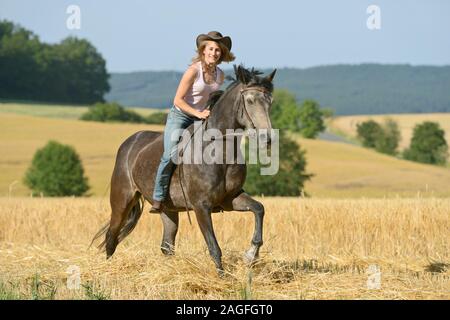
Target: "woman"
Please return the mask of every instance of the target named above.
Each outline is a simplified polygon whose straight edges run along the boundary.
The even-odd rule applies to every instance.
[[[172,107],[168,116],[164,132],[164,151],[157,172],[153,196],[153,205],[150,211],[152,213],[157,213],[161,212],[161,204],[166,197],[168,191],[170,179],[174,168],[174,164],[171,160],[172,149],[173,151],[183,130],[197,120],[206,119],[209,115],[210,111],[206,109],[206,104],[210,93],[219,89],[224,80],[224,74],[222,70],[217,67],[222,61],[230,62],[236,59],[231,51],[232,42],[231,38],[227,36],[223,37],[221,33],[216,31],[212,31],[207,34],[202,34],[198,36],[196,40],[197,50],[197,56],[193,58],[192,63],[184,74],[179,84],[174,100],[174,106]],[[179,132],[181,133],[173,138],[173,132]]]

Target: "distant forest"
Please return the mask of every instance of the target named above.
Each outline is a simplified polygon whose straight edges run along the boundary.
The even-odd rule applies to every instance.
[[[109,90],[108,75],[106,68],[106,62],[93,45],[86,40],[69,37],[59,43],[51,45],[41,42],[35,34],[9,21],[0,21],[0,99],[40,101],[62,103],[89,104],[104,100],[104,94]]]
[[[399,65],[363,64],[359,65],[335,65],[315,67],[303,69],[285,68],[279,69],[274,80],[276,88],[285,88],[294,94],[299,102],[309,98],[319,102],[321,106],[333,109],[336,115],[365,114],[444,112],[450,112],[450,66],[421,66]],[[120,73],[112,73],[110,81],[111,91],[105,96],[106,100],[113,100],[125,105],[164,108],[170,107],[179,81],[183,73],[174,71],[160,72],[146,72]],[[231,70],[227,68],[225,72],[231,75]],[[272,70],[260,70],[267,74]]]

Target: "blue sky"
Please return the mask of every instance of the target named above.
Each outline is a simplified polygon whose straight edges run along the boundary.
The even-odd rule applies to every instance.
[[[303,1],[229,0],[220,2],[200,0],[193,1],[169,0],[159,1],[129,0],[125,1],[87,0],[0,0],[0,19],[8,19],[36,33],[43,42],[55,43],[70,35],[85,38],[92,42],[107,61],[107,69],[112,72],[122,72],[144,70],[184,70],[194,54],[196,35],[216,29],[233,39],[233,51],[237,57],[236,62],[260,68],[303,67],[341,63],[406,63],[416,65],[450,65],[450,1],[444,0],[415,1],[411,0],[384,0],[380,1],[354,0],[333,1],[329,0]],[[67,15],[66,10],[73,3],[81,8],[81,30],[69,30],[66,26]],[[369,30],[365,24],[370,15],[365,12],[370,4],[378,5],[381,11],[381,30]]]

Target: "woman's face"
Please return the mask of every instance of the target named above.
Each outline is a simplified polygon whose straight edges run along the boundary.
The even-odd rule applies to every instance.
[[[221,56],[221,50],[219,46],[216,42],[212,41],[208,41],[203,52],[203,56],[204,60],[207,64],[217,64]]]

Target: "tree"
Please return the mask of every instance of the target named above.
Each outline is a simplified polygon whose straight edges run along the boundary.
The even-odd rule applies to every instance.
[[[301,107],[297,104],[295,96],[286,90],[275,90],[273,102],[270,114],[273,128],[290,130],[289,131],[298,133],[307,138],[314,138],[321,132],[325,130],[324,118],[333,116],[333,112],[330,108],[321,110],[319,104],[312,100],[305,100]]]
[[[64,75],[66,80],[65,91],[65,101],[86,104],[104,101],[103,96],[110,88],[108,81],[109,75],[106,70],[106,62],[93,45],[86,40],[72,37],[68,37],[54,47],[59,64],[56,64],[59,73]]]
[[[279,167],[279,171],[274,175],[261,175],[261,163],[247,165],[247,172],[246,181],[244,187],[245,191],[252,195],[279,196],[299,196],[304,191],[304,183],[312,178],[312,174],[305,173],[305,169],[307,163],[304,150],[302,150],[298,144],[280,131]]]
[[[122,106],[116,103],[112,102],[113,103],[97,103],[90,107],[88,111],[81,116],[81,120],[89,121],[110,122],[126,122],[139,123],[146,122],[144,118],[135,112],[131,110],[127,110]]]
[[[323,114],[318,103],[312,100],[306,100],[300,108],[299,113],[299,119],[301,124],[299,132],[303,137],[308,138],[312,138],[312,139],[316,138],[319,133],[325,131],[325,126],[323,118]]]
[[[61,144],[55,141],[49,141],[46,146],[36,152],[33,158],[32,163],[26,173],[24,180],[25,184],[32,190],[34,194],[42,194],[46,196],[80,196],[86,193],[89,189],[88,181],[84,174],[84,170],[80,159],[74,148],[70,146]]]
[[[445,139],[445,133],[438,123],[426,121],[420,124],[419,124],[414,127],[413,136],[411,140],[410,147],[404,151],[403,155],[405,159],[423,163],[443,165],[447,162],[448,154],[448,145]]]
[[[401,136],[400,131],[397,124],[394,120],[390,119],[386,119],[383,126],[381,127],[382,129],[378,134],[375,140],[375,149],[379,152],[391,155],[395,155],[397,152],[397,148],[399,144]]]
[[[376,122],[373,120],[368,120],[357,124],[357,136],[358,138],[361,142],[364,147],[373,148],[375,148],[375,145],[376,141],[381,134],[382,130],[381,126]]]
[[[40,69],[35,57],[41,49],[41,45],[38,37],[31,32],[24,29],[7,21],[0,21],[0,97],[16,99],[20,98],[27,99],[31,98],[40,91],[39,72]]]
[[[270,113],[271,122],[273,128],[279,129],[279,171],[274,175],[261,175],[261,163],[248,165],[246,181],[244,187],[245,191],[253,195],[282,196],[297,196],[304,193],[304,183],[314,175],[306,173],[306,158],[305,151],[301,149],[297,142],[291,139],[288,135],[288,131],[295,132],[299,132],[302,128],[300,109],[294,96],[286,90],[275,90],[274,94],[274,98]],[[246,149],[248,159],[248,143]],[[277,147],[273,145],[272,148]]]
[[[300,129],[300,120],[299,108],[297,104],[295,96],[286,90],[275,90],[273,96],[273,102],[271,108],[270,115],[272,123],[273,128],[290,130],[297,133]]]

